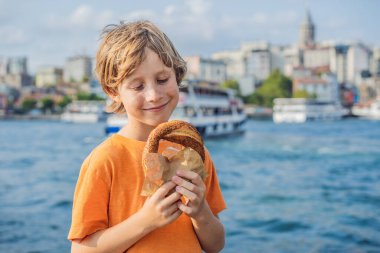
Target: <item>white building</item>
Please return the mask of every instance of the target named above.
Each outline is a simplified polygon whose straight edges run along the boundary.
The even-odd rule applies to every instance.
[[[254,90],[256,84],[261,82],[267,78],[274,69],[284,70],[284,64],[286,60],[283,54],[283,47],[270,45],[268,42],[252,42],[248,43],[243,43],[239,49],[235,50],[218,52],[213,54],[213,59],[222,60],[226,65],[227,79],[233,79],[238,81],[243,95],[251,94]]]
[[[227,79],[236,79],[239,77],[244,75],[245,68],[243,59],[244,55],[242,51],[238,50],[233,50],[229,51],[224,51],[218,52],[213,54],[212,58],[216,60],[220,60],[224,62],[226,66]]]
[[[320,101],[331,102],[340,102],[339,91],[339,85],[336,76],[333,74],[323,74],[322,77],[315,76],[295,78],[293,80],[293,93],[298,90],[302,90],[307,92],[307,93],[312,95],[316,95],[316,99]]]
[[[301,64],[301,56],[302,52],[300,50],[297,46],[293,45],[288,47],[283,50],[284,63],[283,72],[286,76],[292,76],[293,74],[293,69],[300,66]]]
[[[60,68],[49,66],[45,66],[47,67],[41,67],[37,70],[36,77],[36,87],[42,88],[43,87],[55,86],[63,81],[63,70]]]
[[[354,83],[357,84],[361,79],[361,72],[370,69],[370,50],[365,46],[361,43],[352,43],[349,48],[347,55],[347,76],[348,82]]]
[[[213,59],[203,58],[199,56],[189,56],[184,58],[187,64],[188,71],[187,72],[187,78],[192,79],[196,79],[216,83],[220,83],[224,82],[227,78],[226,68],[226,64],[222,61]]]
[[[371,60],[371,72],[373,75],[377,75],[380,76],[380,48],[374,48]]]
[[[348,72],[347,68],[348,54],[349,46],[345,44],[335,44],[330,47],[330,70],[337,75],[337,79],[339,83],[344,83],[348,82]]]
[[[90,57],[86,56],[73,56],[75,57],[68,58],[65,65],[64,70],[64,81],[67,82],[83,82],[86,80],[90,80],[92,76],[92,62]]]
[[[307,68],[315,68],[325,66],[330,66],[330,47],[313,47],[315,48],[305,49],[303,52],[303,65]]]
[[[28,74],[27,61],[27,57],[12,57],[8,59],[7,74]]]

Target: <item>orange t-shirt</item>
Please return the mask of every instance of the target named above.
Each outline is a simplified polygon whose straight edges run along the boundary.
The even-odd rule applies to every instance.
[[[146,198],[140,195],[144,178],[144,174],[141,163],[142,153],[146,142],[129,139],[115,133],[93,150],[83,163],[77,183],[73,202],[72,225],[68,236],[68,240],[81,239],[97,231],[111,227],[123,221],[138,211],[143,205]],[[190,219],[186,214],[182,214],[177,220],[166,226],[153,231],[138,241],[128,249],[128,252],[153,252],[157,253],[164,252],[201,252],[201,248]],[[205,166],[208,176],[205,180],[206,190],[205,197],[212,211],[215,215],[226,208],[212,160],[206,150]],[[161,151],[170,145],[177,145],[169,142],[163,142],[160,146]]]

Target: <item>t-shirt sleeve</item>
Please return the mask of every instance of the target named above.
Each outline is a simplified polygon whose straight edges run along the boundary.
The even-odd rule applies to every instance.
[[[72,222],[68,237],[69,240],[77,239],[81,239],[100,230],[107,228],[109,223],[108,220],[108,209],[110,182],[110,176],[107,167],[107,160],[104,155],[92,152],[83,163],[78,179],[74,195],[72,215]]]
[[[210,208],[214,215],[216,215],[225,209],[226,209],[226,204],[223,197],[219,183],[215,168],[213,162],[210,157],[210,155],[207,149],[206,150],[205,167],[208,174],[208,175],[205,181],[206,187],[206,199],[210,207]]]

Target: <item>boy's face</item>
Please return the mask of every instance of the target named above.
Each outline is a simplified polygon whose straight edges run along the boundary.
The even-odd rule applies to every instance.
[[[142,127],[147,125],[152,126],[156,126],[161,123],[168,121],[178,102],[179,93],[179,89],[173,68],[169,68],[163,64],[163,63],[156,53],[147,48],[145,52],[145,59],[138,68],[134,71],[132,75],[128,76],[119,87],[119,96],[113,98],[122,102],[127,113],[128,117],[128,123],[136,127]]]

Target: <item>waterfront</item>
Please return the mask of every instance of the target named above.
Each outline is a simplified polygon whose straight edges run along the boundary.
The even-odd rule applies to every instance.
[[[248,121],[246,134],[227,138],[206,140],[206,145],[213,157],[228,207],[220,216],[227,229],[227,243],[224,252],[380,252],[380,148],[380,121],[349,120],[325,122],[310,122],[298,125],[277,125],[269,121]],[[81,162],[91,149],[104,139],[104,124],[66,124],[58,122],[38,121],[0,121],[0,252],[69,252],[69,243],[66,238],[69,229],[73,191]]]

